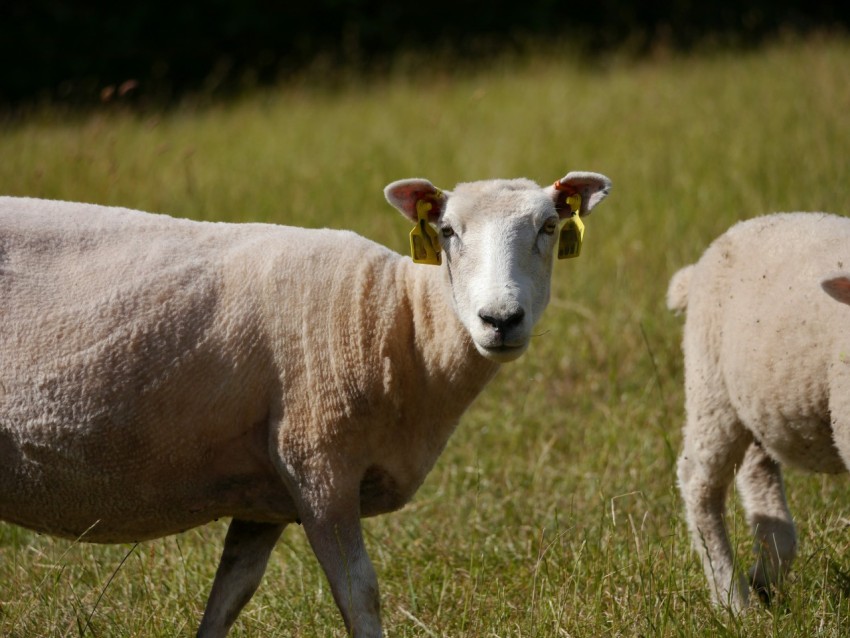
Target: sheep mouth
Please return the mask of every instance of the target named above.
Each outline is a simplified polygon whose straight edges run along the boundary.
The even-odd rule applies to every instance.
[[[503,344],[491,346],[485,346],[475,343],[480,354],[485,357],[494,361],[501,363],[512,361],[516,359],[523,354],[527,347],[527,343],[516,345]]]

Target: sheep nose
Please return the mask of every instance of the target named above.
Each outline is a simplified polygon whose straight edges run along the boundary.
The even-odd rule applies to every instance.
[[[521,323],[525,315],[524,309],[520,308],[516,311],[506,316],[496,316],[493,314],[489,314],[484,311],[478,313],[479,317],[484,323],[493,327],[496,332],[504,334],[508,330],[516,326]]]

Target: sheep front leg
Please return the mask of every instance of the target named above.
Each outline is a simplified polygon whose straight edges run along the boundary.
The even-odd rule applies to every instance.
[[[302,522],[309,541],[327,577],[335,600],[344,620],[349,635],[358,638],[378,638],[382,636],[379,595],[377,577],[365,547],[359,515],[359,495],[354,494],[350,500],[337,500],[338,506],[311,512],[302,517]]]
[[[233,518],[226,535],[224,548],[201,624],[197,633],[198,638],[224,638],[241,610],[250,599],[258,587],[267,565],[270,554],[286,525],[280,524],[257,523]]]
[[[700,555],[706,576],[716,603],[740,610],[747,606],[748,588],[743,578],[735,572],[733,554],[724,520],[725,504],[728,488],[751,440],[751,436],[729,412],[713,409],[705,411],[689,410],[688,422],[685,428],[683,450],[678,461],[678,477],[680,490],[685,504],[686,516],[694,547]]]
[[[787,572],[796,553],[797,542],[795,529],[791,514],[788,508],[779,464],[772,459],[759,444],[754,443],[749,446],[743,463],[737,475],[737,483],[744,507],[755,538],[754,551],[757,559],[750,571],[750,580],[762,598],[769,601],[772,586],[777,585]]]

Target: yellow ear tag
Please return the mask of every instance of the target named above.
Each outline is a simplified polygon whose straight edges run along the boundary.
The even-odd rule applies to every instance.
[[[441,265],[440,245],[436,231],[428,222],[427,214],[433,207],[429,201],[419,200],[416,204],[418,223],[410,232],[410,241],[411,257],[415,263]]]
[[[559,259],[565,259],[578,257],[581,252],[585,227],[583,222],[580,217],[581,203],[581,199],[580,195],[577,194],[568,196],[566,201],[569,205],[572,211],[572,215],[566,219],[560,231],[557,258]]]

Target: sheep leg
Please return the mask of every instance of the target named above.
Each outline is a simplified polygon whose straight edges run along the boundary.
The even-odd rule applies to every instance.
[[[724,520],[725,502],[728,488],[752,438],[751,434],[740,424],[729,406],[727,410],[721,410],[709,400],[704,411],[690,404],[688,411],[689,418],[685,428],[683,450],[678,461],[678,477],[680,490],[685,504],[687,522],[694,546],[701,558],[706,576],[716,603],[741,611],[747,604],[748,588],[742,576],[735,573],[733,554]]]
[[[764,600],[769,601],[772,586],[778,584],[787,572],[796,553],[797,542],[794,524],[786,501],[780,466],[765,451],[760,444],[753,443],[749,447],[737,476],[737,483],[744,507],[755,538],[754,549],[756,561],[750,572],[750,581]]]
[[[359,515],[359,499],[356,495],[339,508],[322,509],[321,513],[312,513],[302,517],[302,522],[309,541],[327,577],[335,600],[344,620],[349,635],[358,638],[379,638],[382,634],[380,615],[380,604],[377,578],[365,547]]]
[[[286,524],[257,523],[238,519],[233,519],[228,529],[223,551],[202,621],[197,633],[198,638],[222,638],[226,635],[242,608],[247,604],[259,585],[266,568],[270,555]]]

